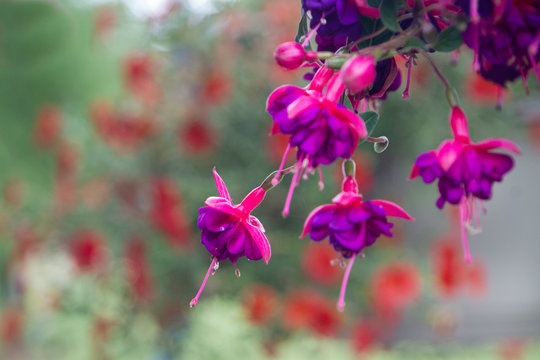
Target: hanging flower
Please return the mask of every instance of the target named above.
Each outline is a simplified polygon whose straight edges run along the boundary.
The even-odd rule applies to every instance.
[[[422,154],[418,156],[411,172],[410,179],[420,176],[425,183],[432,183],[437,179],[440,196],[436,203],[437,207],[442,209],[446,202],[455,205],[460,205],[461,230],[466,262],[471,262],[467,241],[465,228],[479,229],[478,218],[478,202],[482,206],[482,200],[489,200],[492,195],[492,186],[494,182],[501,182],[504,175],[513,168],[513,159],[508,155],[490,151],[500,148],[516,154],[520,153],[519,147],[509,140],[503,139],[488,139],[475,144],[471,142],[468,129],[467,119],[460,107],[454,106],[451,111],[450,118],[450,125],[454,136],[453,140],[445,140],[437,149]]]
[[[238,259],[244,256],[249,260],[257,260],[262,259],[267,264],[271,256],[271,250],[268,240],[264,234],[264,228],[258,219],[250,214],[252,210],[260,204],[265,197],[266,189],[260,186],[251,191],[238,205],[234,205],[224,182],[214,168],[213,172],[219,197],[209,197],[205,202],[205,206],[199,209],[198,227],[202,230],[201,237],[201,243],[205,246],[212,256],[212,261],[201,287],[195,298],[190,302],[190,306],[196,305],[210,273],[218,268],[219,262],[228,259],[235,265]]]
[[[321,241],[329,236],[330,245],[345,258],[350,260],[344,275],[340,298],[338,302],[338,309],[343,310],[345,305],[344,300],[346,285],[356,255],[363,252],[364,248],[373,245],[380,235],[392,236],[391,230],[393,224],[388,221],[387,216],[399,217],[409,220],[414,220],[403,209],[396,204],[385,200],[379,200],[363,201],[362,195],[358,193],[357,184],[354,178],[355,168],[354,162],[347,159],[344,163],[344,173],[345,177],[342,187],[342,192],[333,198],[333,204],[322,205],[313,210],[306,220],[301,238],[309,234],[312,240]]]

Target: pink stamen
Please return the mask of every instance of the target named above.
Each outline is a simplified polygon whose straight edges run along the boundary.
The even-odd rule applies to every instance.
[[[286,158],[290,149],[290,143],[289,143],[284,153],[280,166],[276,175],[272,180],[272,185],[275,186],[279,183],[279,178],[284,167],[285,161],[286,163]]]
[[[522,84],[525,89],[525,92],[527,96],[531,93],[530,92],[527,81],[525,73],[521,69]]]
[[[471,257],[467,239],[466,226],[468,215],[468,204],[466,199],[464,198],[461,203],[460,206],[460,224],[462,241],[463,251],[464,249],[465,262],[470,263],[471,263]]]
[[[540,82],[540,71],[538,67],[538,65],[534,58],[533,54],[529,51],[528,56],[537,77],[539,84]]]
[[[320,21],[315,28],[311,29],[307,36],[302,43],[302,47],[304,47],[308,44],[312,37],[315,32],[317,31],[321,24],[322,23]],[[321,21],[324,17],[324,14],[323,17],[322,16]]]
[[[282,215],[283,217],[287,217],[289,215],[290,205],[292,198],[293,193],[297,183],[297,179],[299,174],[302,170],[301,165],[302,167],[302,159],[298,161],[296,170],[291,181],[286,200],[284,207],[282,211]]]
[[[211,272],[213,272],[215,266],[218,262],[216,257],[213,257],[211,263],[204,279],[198,292],[194,298],[190,301],[190,307],[194,307],[198,302],[198,300],[202,292],[209,277]]]
[[[324,190],[324,183],[322,170],[319,164],[318,169],[319,176],[319,180],[318,187],[319,185],[319,190],[322,191]]]
[[[471,0],[470,3],[471,22],[473,23],[474,37],[474,47],[473,70],[477,72],[480,70],[479,57],[479,25],[480,18],[478,12],[478,0]]]
[[[233,264],[235,268],[235,275],[238,277],[242,276],[241,275],[241,273],[239,269],[236,264],[236,263]]]
[[[407,80],[406,87],[403,93],[402,94],[402,98],[404,99],[408,99],[409,97],[409,91],[411,74],[412,64],[412,54],[410,54],[409,57],[408,63]]]
[[[341,287],[339,301],[338,299],[337,305],[337,309],[339,312],[343,312],[345,308],[345,295],[348,281],[350,273],[356,257],[356,254],[354,254],[349,261],[349,262],[345,271]],[[365,224],[364,227],[365,229]]]

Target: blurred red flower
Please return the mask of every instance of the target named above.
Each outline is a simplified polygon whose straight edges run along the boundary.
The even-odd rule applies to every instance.
[[[469,264],[464,263],[462,256],[462,252],[459,246],[459,239],[453,236],[445,236],[435,243],[432,253],[432,262],[435,284],[435,289],[438,295],[447,298],[455,297],[460,291],[467,290],[474,296],[480,296],[484,295],[487,289],[487,281],[484,266],[480,260],[476,259],[473,263]]]
[[[415,264],[403,261],[384,264],[378,268],[372,278],[371,285],[371,290],[375,307],[379,314],[384,318],[389,319],[393,319],[400,314],[405,307],[410,305],[420,298],[422,286],[420,272]]]
[[[98,8],[94,17],[94,28],[93,33],[94,39],[103,40],[112,30],[116,24],[117,18],[115,10],[112,6],[103,6]]]
[[[177,249],[184,249],[191,248],[190,235],[191,232],[188,224],[188,220],[181,207],[182,204],[179,192],[175,184],[172,180],[163,177],[154,179],[151,184],[151,204],[150,216],[154,226],[163,232],[172,248]]]
[[[285,327],[292,330],[309,330],[319,335],[328,336],[336,335],[342,323],[342,319],[335,306],[333,301],[325,297],[316,291],[309,289],[292,291],[286,298],[284,308],[282,320]]]
[[[198,116],[190,116],[184,124],[178,129],[178,136],[180,144],[188,153],[195,154],[208,153],[214,150],[217,144],[216,134],[214,129],[206,119]]]
[[[3,343],[7,345],[14,345],[20,342],[22,337],[23,331],[23,313],[21,309],[16,307],[7,307],[2,310],[2,314],[0,316],[0,337]]]
[[[130,288],[130,291],[133,301],[137,303],[143,303],[148,302],[154,297],[154,287],[153,280],[147,258],[147,253],[145,245],[142,240],[135,237],[127,242],[124,250],[126,278]]]
[[[302,253],[302,269],[306,277],[322,285],[331,286],[338,284],[341,278],[343,271],[341,267],[332,263],[337,257],[336,252],[328,242],[322,243],[309,242]]]
[[[104,101],[96,101],[91,106],[91,117],[98,136],[108,145],[121,154],[128,154],[133,152],[146,140],[155,132],[155,124],[151,118],[144,116],[139,116],[126,113],[121,113],[113,109],[110,104]]]
[[[246,287],[244,290],[243,299],[244,309],[248,320],[255,324],[260,325],[266,324],[273,318],[277,311],[278,303],[278,296],[276,292],[271,286],[256,284]]]
[[[132,94],[146,105],[149,106],[155,105],[161,95],[161,91],[156,80],[157,65],[154,60],[149,54],[135,53],[127,56],[124,60],[123,66],[124,72],[124,80],[127,88]]]
[[[70,240],[70,252],[73,260],[78,270],[82,272],[89,272],[98,270],[105,264],[106,258],[106,244],[104,238],[97,231],[89,229],[80,229],[71,235]]]
[[[41,107],[38,112],[36,119],[33,135],[34,143],[38,146],[44,148],[51,147],[59,138],[61,129],[62,115],[61,109],[56,105],[49,104]]]
[[[351,333],[351,337],[350,338],[352,347],[355,353],[359,354],[363,354],[370,351],[376,344],[380,336],[380,330],[376,323],[372,321],[368,320],[358,320]]]
[[[289,136],[281,133],[277,133],[273,135],[266,137],[266,152],[269,158],[274,164],[279,165],[282,160],[283,155],[289,143]],[[291,164],[296,162],[296,156],[295,151],[289,151],[287,155],[286,162]]]
[[[233,85],[233,81],[226,73],[218,69],[214,69],[207,72],[204,76],[202,80],[202,87],[201,96],[203,101],[207,103],[212,105],[216,105],[221,103],[227,100],[230,96],[232,92]]]
[[[496,104],[499,99],[499,91],[502,91],[502,98],[503,102],[508,100],[510,96],[508,91],[496,84],[483,78],[481,75],[472,72],[467,74],[464,82],[463,83],[464,89],[463,89],[467,99],[474,103],[481,105],[492,104]]]
[[[72,143],[63,142],[56,148],[56,170],[55,187],[54,200],[56,209],[63,211],[75,203],[77,167],[80,158],[78,150]]]
[[[524,358],[527,342],[522,339],[511,339],[500,342],[499,350],[499,358],[502,360],[519,360]]]

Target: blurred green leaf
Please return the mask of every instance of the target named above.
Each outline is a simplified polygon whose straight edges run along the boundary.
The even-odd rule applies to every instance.
[[[399,30],[399,25],[397,21],[397,5],[396,0],[382,0],[380,6],[380,18],[384,25],[389,29],[395,32]]]
[[[461,33],[456,27],[452,25],[443,30],[439,35],[437,42],[434,44],[433,48],[437,51],[444,52],[448,52],[452,51],[456,49],[461,45],[463,41]]]

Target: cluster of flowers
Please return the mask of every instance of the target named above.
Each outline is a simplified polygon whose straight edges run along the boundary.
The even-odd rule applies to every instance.
[[[392,236],[389,216],[413,220],[400,206],[386,200],[364,200],[355,181],[355,164],[351,158],[361,138],[383,148],[389,143],[385,137],[371,138],[359,111],[376,110],[389,91],[396,90],[401,84],[401,78],[393,54],[405,56],[408,65],[407,84],[403,97],[408,99],[409,75],[417,54],[427,58],[446,89],[446,94],[450,107],[450,127],[454,139],[443,141],[439,148],[419,155],[411,171],[411,179],[420,176],[425,183],[437,182],[440,195],[435,205],[441,210],[446,203],[459,206],[461,234],[466,262],[471,261],[467,243],[466,229],[478,229],[479,208],[483,208],[482,201],[491,199],[493,182],[500,182],[513,166],[513,157],[496,151],[500,149],[516,154],[520,153],[518,146],[506,139],[489,139],[473,144],[469,135],[467,119],[459,104],[456,93],[427,52],[437,49],[436,40],[442,32],[465,27],[458,24],[466,18],[468,26],[461,35],[464,42],[475,51],[474,68],[485,78],[502,86],[537,67],[540,38],[540,9],[537,2],[512,0],[496,3],[489,0],[455,1],[409,1],[397,6],[393,14],[386,8],[377,9],[360,0],[304,0],[301,5],[312,29],[300,35],[301,43],[287,42],[279,45],[274,54],[277,64],[289,70],[305,67],[315,68],[309,83],[305,88],[284,84],[268,96],[266,109],[273,119],[271,135],[279,133],[288,136],[288,145],[279,169],[246,197],[240,204],[234,205],[222,180],[214,169],[219,197],[209,197],[199,212],[198,226],[202,230],[201,241],[212,255],[212,262],[202,286],[190,306],[196,304],[209,274],[217,269],[219,261],[229,259],[234,265],[240,257],[246,256],[250,260],[270,260],[270,247],[261,223],[249,213],[262,202],[267,191],[279,183],[285,173],[294,173],[282,214],[288,216],[294,189],[302,179],[319,170],[321,189],[323,182],[320,166],[332,164],[339,158],[344,159],[342,191],[332,199],[332,204],[323,205],[313,210],[306,220],[302,235],[319,242],[327,238],[337,253],[347,262],[337,309],[343,310],[346,285],[355,257],[377,241],[381,235]],[[285,169],[287,153],[296,148],[296,164]],[[422,44],[402,50],[412,37]],[[366,24],[375,24],[371,33],[365,34]],[[343,104],[347,96],[352,106],[351,110]],[[317,51],[311,49],[314,34]]]

